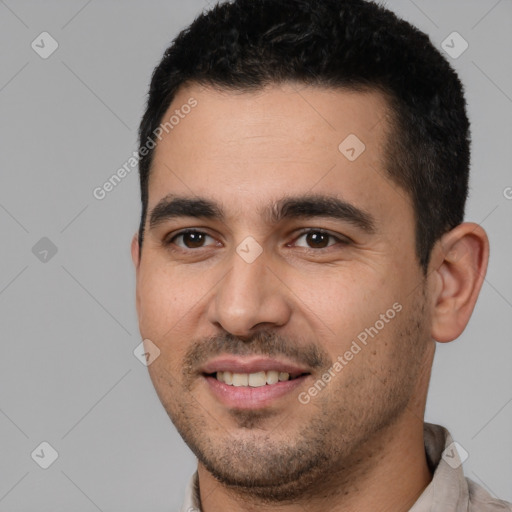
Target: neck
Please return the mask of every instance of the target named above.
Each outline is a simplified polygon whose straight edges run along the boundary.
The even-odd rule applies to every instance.
[[[421,494],[432,478],[426,459],[423,436],[423,420],[407,408],[403,415],[393,424],[368,441],[354,456],[352,461],[345,461],[342,467],[334,469],[319,482],[309,486],[305,491],[302,502],[271,504],[246,498],[238,489],[228,488],[218,481],[199,462],[198,471],[202,512],[254,512],[263,508],[268,511],[291,512],[323,512],[327,509],[333,512],[362,511],[379,511],[407,512]]]

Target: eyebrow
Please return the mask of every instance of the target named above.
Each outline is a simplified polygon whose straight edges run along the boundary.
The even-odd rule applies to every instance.
[[[170,220],[174,218],[187,217],[224,220],[224,215],[221,207],[212,201],[204,198],[198,198],[180,197],[170,194],[161,199],[153,209],[150,216],[149,223],[150,229],[165,221]]]
[[[321,217],[330,218],[347,222],[369,234],[373,234],[376,230],[376,222],[374,217],[368,212],[336,197],[325,195],[310,194],[306,195],[284,197],[268,207],[259,210],[259,212],[268,223],[275,224],[288,219],[299,219]],[[184,197],[170,194],[161,199],[151,212],[149,222],[150,229],[165,221],[182,217],[190,217],[214,220],[225,221],[225,215],[221,205],[204,197]]]
[[[309,195],[286,197],[276,202],[266,213],[267,220],[271,223],[278,223],[284,219],[323,217],[328,218],[345,221],[350,223],[367,233],[372,235],[376,230],[376,222],[373,216],[368,212],[351,204],[344,200],[331,196],[313,194]]]

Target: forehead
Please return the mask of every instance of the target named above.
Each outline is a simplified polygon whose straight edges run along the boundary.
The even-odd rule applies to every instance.
[[[262,147],[271,152],[266,154],[269,159],[279,157],[290,158],[296,151],[300,156],[308,150],[311,157],[320,157],[315,151],[337,152],[339,142],[350,134],[357,135],[365,144],[372,145],[382,141],[388,109],[385,98],[377,91],[360,92],[290,83],[270,85],[256,91],[235,91],[205,87],[193,84],[179,90],[162,121],[164,122],[174,116],[174,122],[180,122],[171,129],[173,137],[166,137],[155,151],[160,152],[169,144],[199,150],[203,147],[208,149],[210,157],[228,157],[230,152],[239,156],[243,152],[260,151]],[[198,103],[192,110],[185,107],[193,99]],[[180,111],[187,112],[176,118]]]
[[[149,186],[149,211],[163,197],[170,193],[206,196],[233,208],[233,213],[261,211],[261,202],[266,198],[279,198],[286,194],[297,195],[307,193],[329,194],[346,199],[357,206],[394,209],[411,207],[406,193],[388,178],[385,171],[384,148],[390,131],[387,102],[379,92],[360,92],[291,84],[270,85],[258,91],[241,91],[218,90],[193,84],[180,90],[163,118],[163,124],[174,116],[172,129],[164,133],[155,150]],[[184,107],[194,103],[194,108]]]

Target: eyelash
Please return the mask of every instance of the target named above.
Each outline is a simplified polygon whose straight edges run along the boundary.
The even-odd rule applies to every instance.
[[[295,242],[302,237],[311,233],[326,235],[332,239],[336,240],[337,243],[343,245],[349,245],[350,241],[346,236],[342,238],[320,228],[306,228],[301,230],[293,242]],[[179,237],[192,233],[202,234],[214,238],[206,232],[195,229],[190,229],[190,228],[174,234],[171,238],[164,240],[164,246],[168,247],[174,245],[174,241]],[[327,250],[336,244],[321,248],[302,247],[302,249],[318,252],[322,250]],[[195,249],[176,246],[178,248],[172,250],[191,251],[204,249],[204,246]]]

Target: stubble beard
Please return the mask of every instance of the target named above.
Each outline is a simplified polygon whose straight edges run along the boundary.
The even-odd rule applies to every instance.
[[[270,420],[270,415],[264,411],[230,411],[229,418],[218,423],[195,399],[186,399],[187,391],[174,391],[173,396],[182,396],[186,400],[179,402],[168,399],[164,405],[177,430],[203,466],[222,484],[238,495],[264,503],[275,504],[313,498],[322,489],[325,498],[331,489],[351,486],[351,482],[366,471],[366,465],[377,457],[376,451],[393,427],[407,411],[409,403],[414,394],[426,350],[425,309],[424,289],[412,304],[387,326],[393,333],[385,338],[394,348],[386,354],[386,373],[379,372],[373,364],[371,354],[375,347],[366,346],[361,357],[357,356],[309,405],[296,405],[304,408],[304,422],[300,425],[289,425],[286,414],[280,422]],[[384,342],[377,336],[371,343]],[[230,431],[225,427],[229,423]]]

